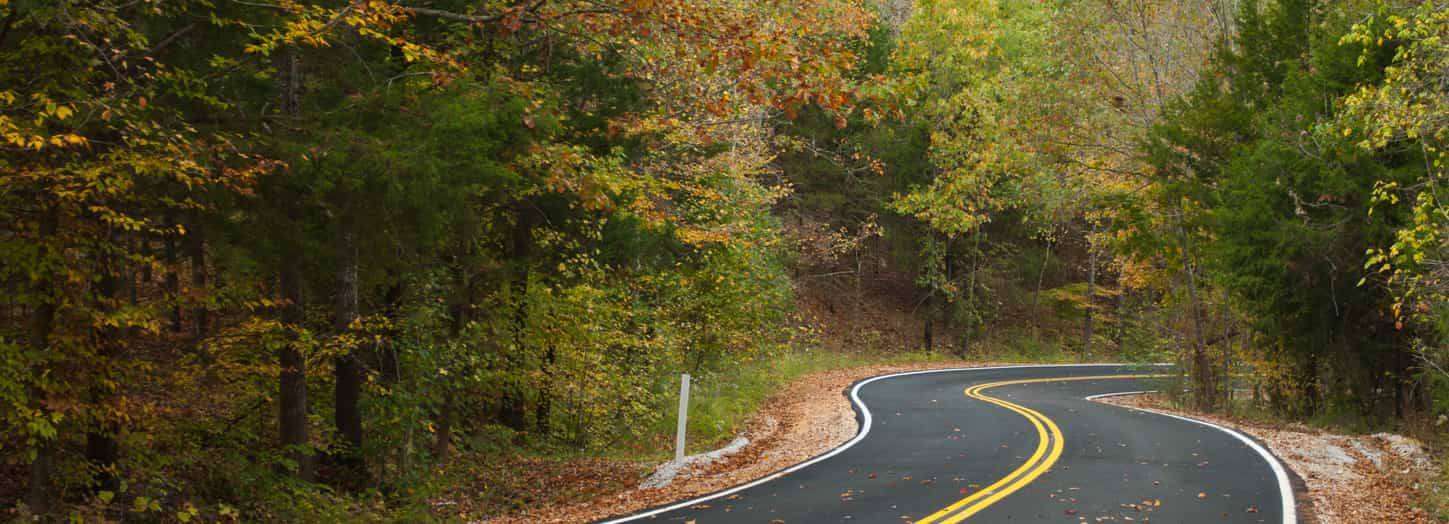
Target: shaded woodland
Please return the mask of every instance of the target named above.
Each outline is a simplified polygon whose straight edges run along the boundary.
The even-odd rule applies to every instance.
[[[728,435],[750,404],[720,392],[752,388],[741,377],[787,358],[872,358],[917,353],[952,359],[1177,362],[1187,401],[1200,410],[1243,410],[1358,429],[1404,428],[1432,439],[1449,413],[1449,275],[1445,263],[1449,211],[1441,201],[1449,136],[1449,6],[1432,2],[1268,0],[808,0],[745,2],[722,0],[202,0],[177,2],[0,0],[0,477],[0,514],[9,519],[270,521],[471,519],[510,512],[530,499],[475,484],[532,456],[656,458],[669,445],[677,374],[691,372],[706,390],[701,446]],[[432,504],[440,495],[485,492],[467,508]]]

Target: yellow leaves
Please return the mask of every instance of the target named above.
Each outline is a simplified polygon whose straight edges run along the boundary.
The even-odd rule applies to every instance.
[[[703,246],[709,244],[721,244],[731,242],[732,236],[722,231],[708,230],[685,227],[676,231],[676,236],[684,243],[694,246]]]

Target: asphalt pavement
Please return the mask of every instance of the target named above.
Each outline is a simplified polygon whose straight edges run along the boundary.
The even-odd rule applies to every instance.
[[[774,477],[703,497],[615,519],[607,522],[750,523],[788,524],[917,522],[927,524],[962,522],[1041,522],[1280,523],[1297,521],[1286,471],[1266,451],[1243,435],[1194,421],[1092,402],[1087,397],[1121,392],[1157,389],[1161,368],[1109,365],[984,368],[905,374],[868,379],[849,389],[863,430],[850,442]]]

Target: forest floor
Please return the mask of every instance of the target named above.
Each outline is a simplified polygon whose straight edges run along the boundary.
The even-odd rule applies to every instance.
[[[1187,412],[1174,408],[1160,395],[1148,394],[1099,399],[1104,403],[1176,414],[1208,421],[1235,429],[1255,438],[1264,444],[1305,482],[1309,504],[1299,498],[1299,511],[1303,522],[1317,522],[1323,524],[1349,524],[1369,522],[1417,524],[1438,521],[1418,505],[1439,473],[1424,446],[1413,439],[1388,433],[1365,435],[1340,435],[1298,424],[1273,424],[1218,415]]]

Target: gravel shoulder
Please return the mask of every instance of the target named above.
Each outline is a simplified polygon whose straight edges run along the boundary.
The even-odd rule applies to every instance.
[[[1157,411],[1203,420],[1235,429],[1255,438],[1264,444],[1305,482],[1306,494],[1298,493],[1302,521],[1325,524],[1390,523],[1429,523],[1437,521],[1414,504],[1420,495],[1415,491],[1423,485],[1417,479],[1430,478],[1438,473],[1423,445],[1411,438],[1385,433],[1366,435],[1338,435],[1300,425],[1273,426],[1172,409],[1156,394],[1103,398],[1099,402],[1127,407]]]

